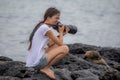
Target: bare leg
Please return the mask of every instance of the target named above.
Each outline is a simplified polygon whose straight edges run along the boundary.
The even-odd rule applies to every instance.
[[[67,54],[69,50],[67,46],[65,45],[61,46],[59,46],[48,51],[46,55],[48,60],[48,65],[44,67],[44,68],[39,71],[41,71],[45,73],[52,78],[55,78],[54,73],[49,67],[62,58]]]
[[[66,54],[61,54],[63,53],[59,54],[50,61],[46,67],[49,67],[64,57]]]

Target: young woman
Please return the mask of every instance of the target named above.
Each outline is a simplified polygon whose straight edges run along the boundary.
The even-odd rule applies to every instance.
[[[29,38],[29,40],[30,44],[28,49],[29,51],[29,53],[27,57],[26,64],[27,67],[33,67],[40,70],[40,72],[44,73],[52,79],[56,79],[55,78],[54,72],[50,69],[50,65],[51,67],[55,62],[60,60],[61,59],[67,54],[69,50],[68,46],[64,45],[63,42],[63,34],[64,36],[67,32],[68,34],[69,29],[67,26],[66,31],[65,33],[64,30],[64,26],[60,27],[59,26],[58,32],[59,30],[59,37],[56,36],[51,30],[52,25],[56,25],[57,24],[60,17],[60,11],[55,8],[52,7],[47,9],[44,15],[44,20],[37,24],[35,28],[33,30]]]

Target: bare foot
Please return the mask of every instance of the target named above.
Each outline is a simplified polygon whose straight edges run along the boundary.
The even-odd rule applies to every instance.
[[[44,73],[52,79],[56,80],[55,79],[55,76],[53,71],[49,68],[44,68],[39,70],[41,71],[39,72],[43,72]]]

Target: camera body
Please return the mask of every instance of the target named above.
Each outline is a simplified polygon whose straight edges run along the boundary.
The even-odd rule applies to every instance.
[[[59,27],[63,25],[64,25],[64,33],[66,31],[66,27],[70,27],[68,28],[70,29],[68,33],[73,34],[75,34],[77,31],[77,27],[73,25],[65,25],[60,22],[58,22],[57,25],[54,25],[53,28],[54,29],[58,31]]]

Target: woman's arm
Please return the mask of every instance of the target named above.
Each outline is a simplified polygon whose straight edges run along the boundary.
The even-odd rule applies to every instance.
[[[55,45],[55,41],[54,43],[51,39],[49,39],[48,46],[50,47],[54,45]],[[63,36],[66,35],[69,31],[70,30],[68,26],[66,26],[66,29],[64,33],[63,31]],[[56,36],[59,37],[60,37],[60,35]]]
[[[52,45],[55,45],[55,42],[50,39],[49,38],[48,45],[47,43],[48,47],[54,46]],[[59,37],[59,36],[60,35],[56,36]],[[64,36],[64,35],[63,34],[63,36]]]
[[[50,38],[49,41],[47,45],[49,46],[47,47],[50,47],[54,45],[55,44]]]
[[[63,34],[61,32],[61,36],[59,38],[55,36],[51,30],[50,30],[46,33],[46,37],[47,35],[51,40],[49,42],[49,46],[53,44],[54,43],[58,45],[59,46],[63,45]]]
[[[55,36],[51,30],[47,31],[45,35],[49,37],[53,42],[59,46],[63,45],[63,36],[64,26],[60,27],[59,28],[59,34],[60,36],[59,37]]]

